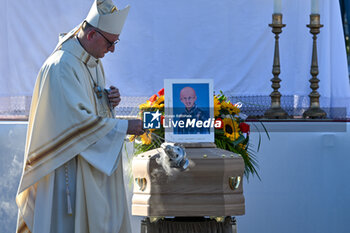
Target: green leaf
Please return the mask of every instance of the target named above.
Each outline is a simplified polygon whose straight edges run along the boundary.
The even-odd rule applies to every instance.
[[[270,137],[268,132],[266,128],[262,122],[263,121],[258,120],[261,124],[264,129],[264,130],[267,135],[267,136],[270,141]]]
[[[259,139],[258,144],[257,151],[259,151],[261,143],[261,134],[257,126],[253,123],[253,125],[257,130],[259,134]]]
[[[245,137],[242,135],[240,135],[240,137],[234,141],[233,142],[234,147],[235,146],[241,143],[245,140]]]

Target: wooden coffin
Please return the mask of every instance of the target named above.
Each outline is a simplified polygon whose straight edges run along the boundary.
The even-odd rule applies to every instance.
[[[245,200],[243,194],[243,184],[244,162],[242,158],[238,155],[228,151],[216,148],[186,148],[187,157],[190,161],[190,165],[188,169],[184,171],[173,168],[170,175],[167,175],[163,167],[159,164],[159,160],[161,149],[156,149],[140,154],[133,159],[132,169],[134,181],[134,188],[132,202],[132,214],[140,216],[236,216],[245,214]]]

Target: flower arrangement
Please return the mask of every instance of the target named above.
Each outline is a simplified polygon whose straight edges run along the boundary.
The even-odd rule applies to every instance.
[[[256,169],[258,165],[256,157],[253,150],[250,148],[249,141],[250,125],[245,122],[246,116],[240,113],[240,107],[236,104],[232,104],[221,91],[219,95],[214,95],[214,113],[215,121],[222,121],[221,128],[215,128],[215,143],[217,147],[223,149],[239,154],[243,158],[245,165],[245,175],[248,179],[250,174],[256,175],[260,179],[259,175]],[[130,137],[130,141],[136,141],[135,146],[136,154],[142,153],[149,150],[157,148],[164,142],[164,129],[162,124],[160,129],[148,129],[143,135],[137,136],[134,135]],[[139,106],[141,117],[145,111],[158,111],[162,114],[161,119],[161,124],[163,123],[164,115],[164,88],[152,96],[144,103]],[[260,137],[259,139],[259,147],[260,145]]]
[[[245,165],[245,174],[248,179],[250,174],[256,174],[259,179],[261,179],[256,169],[258,165],[256,157],[253,150],[250,147],[249,143],[250,125],[245,122],[246,116],[240,112],[239,104],[232,104],[221,91],[219,95],[214,95],[214,115],[215,119],[221,119],[223,123],[223,128],[215,128],[215,143],[217,147],[223,149],[239,154],[243,158]]]
[[[164,141],[164,128],[162,127],[159,129],[149,129],[143,134],[139,136],[132,135],[129,139],[132,141],[136,140],[135,147],[136,151],[136,155],[143,152],[154,149],[158,148]],[[147,111],[148,112],[158,111],[162,113],[161,119],[161,123],[163,123],[164,115],[164,87],[157,93],[152,96],[144,103],[138,106],[140,110],[139,115],[140,117],[143,116],[143,112]]]

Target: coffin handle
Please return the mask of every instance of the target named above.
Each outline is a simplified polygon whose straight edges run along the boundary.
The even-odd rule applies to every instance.
[[[231,176],[233,177],[229,177],[229,185],[231,189],[231,190],[235,190],[239,187],[241,180],[241,176]]]
[[[139,186],[139,190],[142,191],[144,191],[146,188],[147,182],[146,178],[135,178],[135,183]]]

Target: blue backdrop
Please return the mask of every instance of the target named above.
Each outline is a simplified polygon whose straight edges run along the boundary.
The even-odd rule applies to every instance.
[[[195,90],[197,97],[196,103],[198,108],[204,108],[208,109],[209,107],[209,84],[201,83],[196,84],[192,83],[186,83],[182,84],[173,84],[173,100],[174,114],[180,114],[182,113],[184,108],[184,104],[180,101],[180,92],[183,88],[188,86],[193,88]]]

